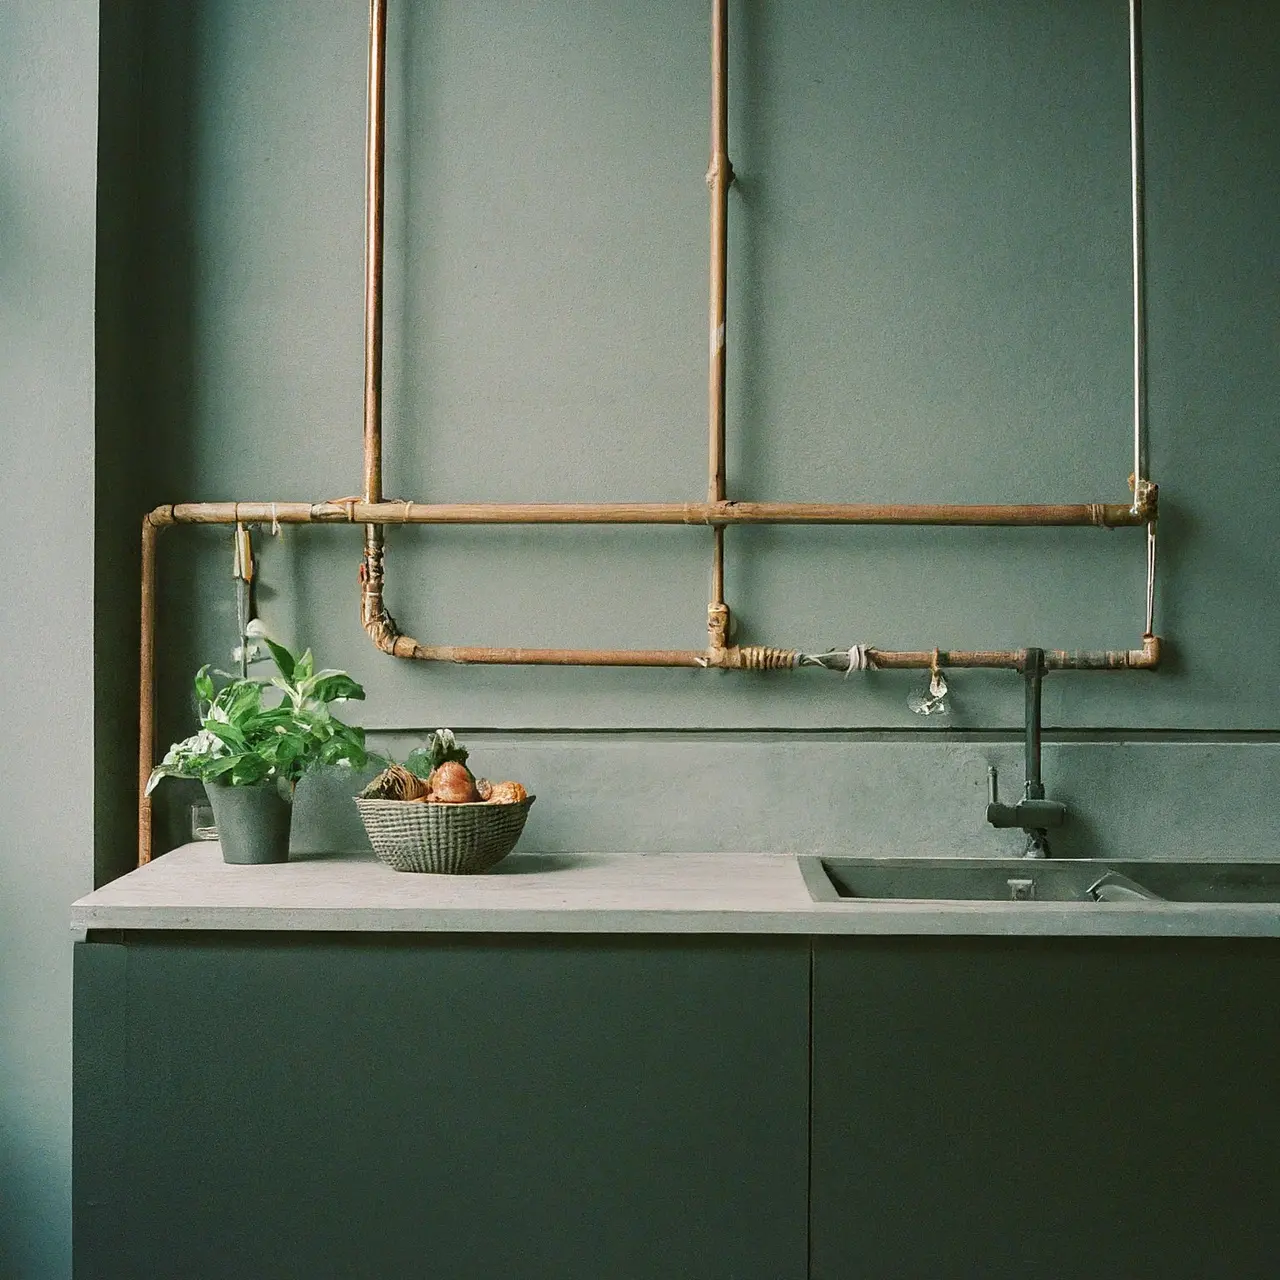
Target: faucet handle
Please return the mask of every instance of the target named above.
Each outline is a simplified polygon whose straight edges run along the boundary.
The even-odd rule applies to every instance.
[[[1000,803],[998,796],[998,774],[994,765],[988,768],[989,797],[986,812],[987,822],[998,828],[1020,826],[1020,819],[1013,806]]]
[[[1020,827],[1026,830],[1051,828],[1063,825],[1067,815],[1066,807],[1061,803],[1040,798],[1024,798],[1015,805],[1002,804],[998,797],[998,774],[995,765],[988,768],[989,797],[986,815],[988,822],[997,828]]]

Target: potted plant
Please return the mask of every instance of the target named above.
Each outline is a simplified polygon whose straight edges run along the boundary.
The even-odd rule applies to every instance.
[[[279,672],[269,682],[254,678],[233,678],[216,688],[208,666],[200,668],[194,683],[201,729],[196,734],[173,745],[147,781],[147,795],[165,776],[201,780],[211,803],[225,861],[238,864],[287,862],[294,788],[307,771],[325,765],[363,766],[367,760],[363,729],[342,723],[331,711],[333,704],[365,697],[363,688],[344,671],[317,670],[309,648],[299,656],[262,634]]]

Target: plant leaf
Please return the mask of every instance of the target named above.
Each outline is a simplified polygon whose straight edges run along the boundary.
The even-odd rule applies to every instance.
[[[307,696],[323,704],[346,700],[363,700],[366,696],[363,687],[345,672],[335,671],[322,671],[308,683]]]
[[[289,677],[294,683],[299,683],[310,678],[314,675],[314,659],[311,651],[308,647],[297,659],[293,671]]]
[[[194,686],[197,697],[202,703],[211,703],[215,697],[213,681],[209,673],[209,665],[207,664],[200,669],[195,678]]]
[[[175,766],[168,766],[163,763],[154,767],[144,790],[145,797],[151,795],[158,783],[166,777],[184,777],[189,776],[182,768]]]
[[[208,731],[234,752],[239,753],[248,749],[248,744],[244,735],[240,728],[227,723],[221,723],[211,720],[204,725]]]
[[[269,650],[278,669],[285,680],[293,682],[297,661],[292,653],[284,646],[264,635],[263,639]]]

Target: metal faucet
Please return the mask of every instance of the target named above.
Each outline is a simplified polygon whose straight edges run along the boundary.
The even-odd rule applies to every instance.
[[[1047,828],[1063,826],[1067,815],[1066,805],[1045,799],[1045,789],[1041,776],[1041,690],[1045,666],[1043,649],[1033,648],[1024,651],[1023,671],[1025,686],[1025,797],[1013,806],[999,802],[997,768],[989,767],[989,800],[986,812],[987,820],[996,828],[1021,828],[1028,834],[1024,857],[1042,859],[1050,856]]]

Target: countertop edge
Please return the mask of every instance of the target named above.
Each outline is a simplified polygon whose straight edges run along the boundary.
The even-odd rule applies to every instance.
[[[989,906],[923,901],[915,903],[840,905],[781,911],[515,909],[245,908],[84,907],[72,912],[72,931],[101,930],[138,932],[503,933],[624,934],[717,934],[807,936],[1200,937],[1280,937],[1280,911],[1261,905],[1199,906],[1190,911],[1175,905],[1133,906],[1126,904],[1011,906]]]

